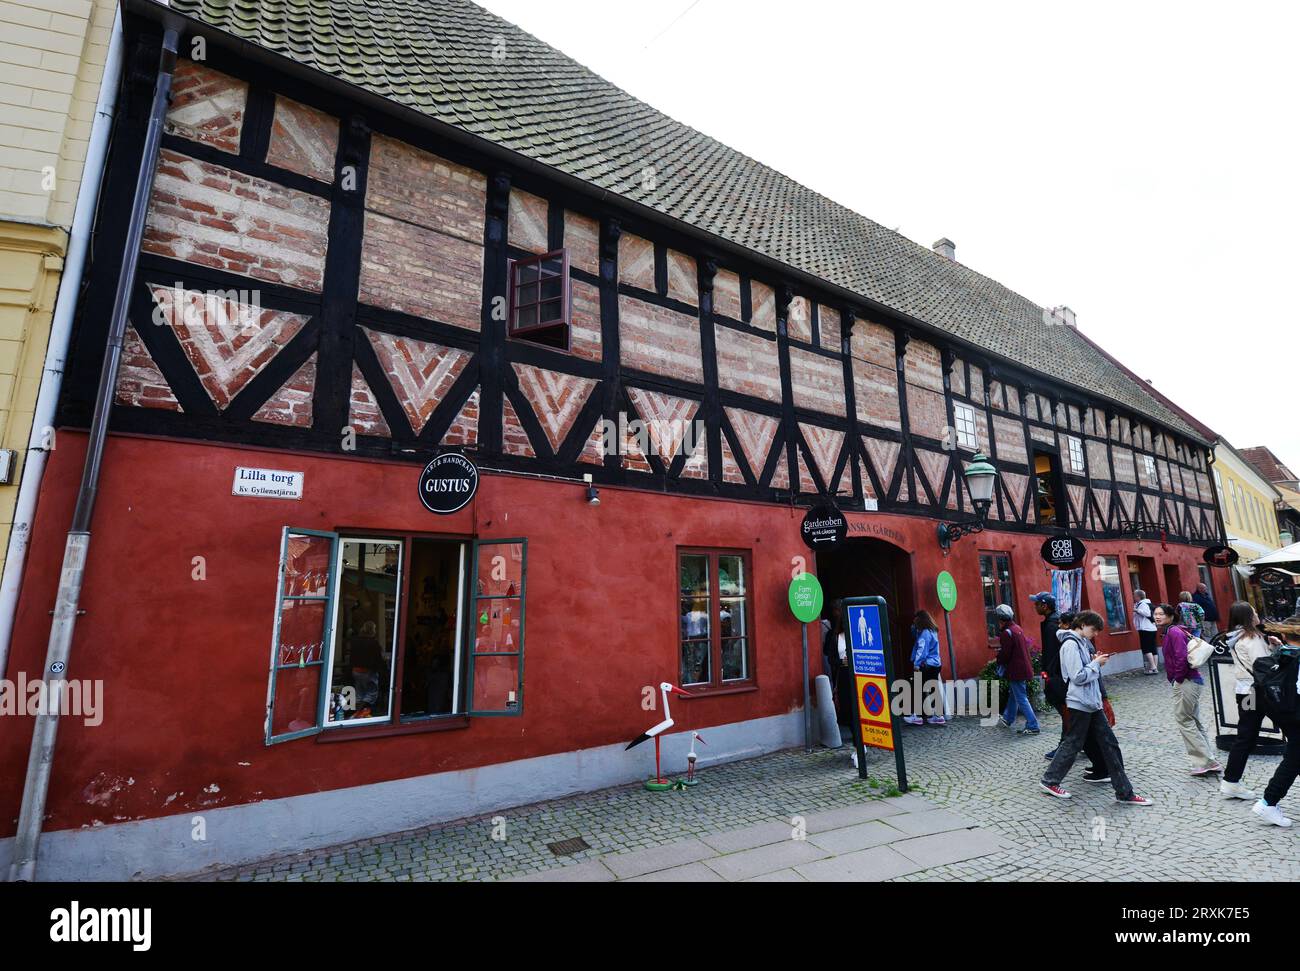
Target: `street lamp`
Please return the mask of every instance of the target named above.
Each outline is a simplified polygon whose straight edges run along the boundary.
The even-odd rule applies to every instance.
[[[946,555],[952,544],[965,535],[983,531],[988,511],[991,505],[997,474],[996,468],[982,452],[978,452],[964,472],[968,493],[974,506],[977,518],[974,523],[939,523],[937,530],[938,540]]]

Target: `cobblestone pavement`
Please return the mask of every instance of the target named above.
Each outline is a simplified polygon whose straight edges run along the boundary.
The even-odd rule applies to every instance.
[[[1175,726],[1167,682],[1135,672],[1107,678],[1126,766],[1136,790],[1157,802],[1150,809],[1117,805],[1110,787],[1082,783],[1080,763],[1065,782],[1074,799],[1048,798],[1036,785],[1060,729],[1055,713],[1040,716],[1042,735],[1027,739],[964,717],[943,728],[905,727],[904,739],[912,796],[887,798],[894,763],[887,753],[870,753],[871,781],[859,781],[848,764],[847,749],[804,754],[797,749],[703,770],[703,784],[687,792],[651,794],[634,785],[511,810],[483,817],[202,874],[196,879],[229,881],[596,879],[795,879],[1004,880],[1300,880],[1300,825],[1288,831],[1263,825],[1249,812],[1249,802],[1222,800],[1216,781],[1193,779]],[[1247,767],[1244,783],[1260,792],[1280,759],[1256,755]],[[591,848],[557,858],[547,844],[580,836]],[[930,843],[895,844],[909,862],[902,866],[885,843],[923,834]],[[807,841],[790,840],[795,817],[805,820]],[[1300,817],[1300,786],[1282,804]],[[1214,725],[1208,690],[1203,697],[1203,721]]]

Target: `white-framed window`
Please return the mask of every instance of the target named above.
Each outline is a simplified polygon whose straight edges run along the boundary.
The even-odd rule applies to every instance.
[[[965,404],[954,403],[954,418],[957,446],[973,450],[978,448],[975,413],[973,408]]]
[[[1158,488],[1159,484],[1155,461],[1154,457],[1147,455],[1142,455],[1146,476],[1149,487]]]
[[[1085,463],[1083,442],[1080,438],[1071,436],[1067,438],[1069,455],[1071,467],[1071,471],[1076,474],[1084,474],[1085,470]]]

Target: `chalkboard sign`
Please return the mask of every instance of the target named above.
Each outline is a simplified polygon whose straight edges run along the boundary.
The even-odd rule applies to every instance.
[[[839,510],[828,504],[812,507],[804,517],[801,527],[801,535],[808,548],[814,550],[831,550],[840,546],[846,537],[848,529],[847,520]]]
[[[1084,559],[1086,552],[1086,548],[1082,542],[1070,535],[1053,536],[1045,541],[1041,549],[1041,556],[1043,560],[1055,567],[1070,567]]]
[[[479,479],[479,473],[473,462],[459,453],[445,453],[436,457],[426,465],[419,478],[419,497],[424,506],[431,512],[444,515],[454,513],[470,502],[475,495]]]

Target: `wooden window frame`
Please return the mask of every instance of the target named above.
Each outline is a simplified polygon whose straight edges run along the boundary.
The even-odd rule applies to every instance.
[[[1007,574],[1007,585],[1010,595],[1005,602],[1015,610],[1015,579],[1013,558],[1010,550],[978,549],[977,554],[981,578],[981,601],[983,601],[983,588],[984,576],[982,566],[982,558],[986,556],[993,558],[994,578],[995,584],[999,582],[996,575],[997,565],[997,558],[1002,557],[1006,558]],[[996,634],[988,637],[989,646],[999,644]],[[1000,603],[995,596],[994,608]],[[986,635],[988,623],[986,615],[985,625]],[[985,611],[989,609],[987,605],[983,605]]]
[[[572,336],[572,287],[569,256],[566,247],[543,254],[507,261],[507,337],[553,348],[567,353],[571,350]],[[521,270],[534,266],[541,268],[545,263],[557,260],[561,263],[560,317],[543,321],[540,313],[542,305],[555,301],[554,297],[543,299],[540,293],[540,277],[536,282],[539,287],[538,300],[526,303],[519,302],[519,290],[532,284],[519,280]],[[517,312],[528,307],[537,307],[539,319],[535,324],[519,325],[515,322]],[[554,338],[562,334],[563,342],[540,339],[548,337]]]
[[[960,402],[954,402],[954,429],[957,443],[960,448],[973,451],[979,449],[978,434],[978,426],[975,409],[970,405]]]
[[[754,605],[752,552],[746,549],[692,546],[677,548],[674,564],[674,610],[680,610],[681,593],[680,582],[682,556],[707,556],[710,612],[709,633],[710,681],[679,685],[692,696],[708,696],[757,690],[756,635],[754,623]],[[740,556],[745,574],[744,598],[746,617],[746,677],[739,679],[722,679],[722,629],[719,617],[721,605],[718,559],[725,556]],[[682,638],[679,626],[676,638],[675,680],[680,678],[682,654]]]

